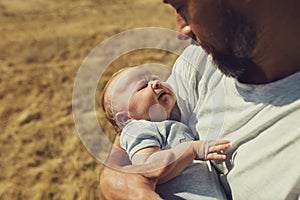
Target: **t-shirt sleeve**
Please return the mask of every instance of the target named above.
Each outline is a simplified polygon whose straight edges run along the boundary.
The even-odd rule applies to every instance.
[[[130,160],[131,160],[133,155],[138,151],[144,148],[151,147],[161,147],[163,142],[161,137],[160,136],[159,132],[156,127],[151,125],[151,124],[146,121],[142,120],[138,120],[140,121],[134,121],[125,126],[121,134],[120,143],[121,147],[125,150],[129,156]]]

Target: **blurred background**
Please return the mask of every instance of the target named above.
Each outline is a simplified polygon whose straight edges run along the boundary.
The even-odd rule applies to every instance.
[[[174,29],[174,13],[171,7],[162,3],[162,0],[47,0],[0,0],[0,126],[1,130],[0,139],[0,199],[102,199],[98,187],[101,164],[91,156],[82,144],[76,131],[72,113],[72,91],[76,74],[82,62],[92,49],[106,39],[118,33],[135,28],[153,26]],[[158,62],[171,67],[177,56],[164,52],[149,49],[136,51],[122,56],[113,63],[112,71],[107,70],[107,75],[99,84],[99,92],[103,87],[105,82],[118,67],[133,66],[148,62]],[[105,132],[113,138],[110,128],[99,113],[99,121],[105,128]]]

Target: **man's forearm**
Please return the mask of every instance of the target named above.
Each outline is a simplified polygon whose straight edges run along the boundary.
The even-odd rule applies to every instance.
[[[165,151],[171,151],[173,154],[174,155],[172,159],[171,158],[169,155],[169,164],[168,168],[167,173],[162,176],[158,179],[158,183],[164,183],[174,178],[180,174],[183,170],[191,164],[195,157],[195,154],[192,147],[190,142],[187,142],[179,144],[178,145],[171,149]]]
[[[126,173],[124,172],[105,167],[100,175],[100,188],[102,196],[107,200],[116,200],[114,199],[123,200],[161,200],[158,194],[154,193],[155,181],[151,181],[151,175],[152,174],[148,174],[150,177],[146,178],[139,174]],[[135,167],[132,164],[131,167]]]
[[[128,165],[132,164],[131,163],[127,154],[120,146],[119,143],[119,137],[117,136],[115,140],[114,145],[113,145],[110,153],[106,162],[106,165],[110,167],[116,168]]]
[[[107,160],[106,165],[100,173],[100,189],[103,197],[107,200],[112,200],[116,199],[121,200],[162,200],[154,191],[155,184],[158,176],[164,172],[156,171],[152,171],[149,169],[153,169],[153,166],[151,165],[140,167],[130,165],[130,161],[126,153],[123,149],[119,147],[119,141],[117,137],[113,146],[110,154]],[[149,172],[142,175],[135,173],[143,169]]]

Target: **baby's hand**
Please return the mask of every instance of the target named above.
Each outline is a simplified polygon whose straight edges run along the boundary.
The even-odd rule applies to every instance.
[[[200,160],[224,160],[226,159],[226,155],[222,154],[217,154],[220,153],[224,150],[228,149],[230,146],[230,141],[228,140],[217,140],[219,141],[211,140],[206,140],[208,141],[202,140],[197,140],[199,141],[194,141],[192,142],[193,146],[193,149],[195,153],[196,154],[195,159]]]

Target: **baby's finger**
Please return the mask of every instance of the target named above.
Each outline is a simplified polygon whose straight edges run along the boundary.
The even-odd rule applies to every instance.
[[[210,144],[217,145],[226,144],[230,144],[231,141],[229,140],[219,140],[215,141],[210,141]]]
[[[218,146],[216,145],[230,144],[230,140],[206,140],[205,142],[204,140],[204,145],[206,145],[207,147]]]
[[[219,152],[223,150],[225,150],[229,148],[230,148],[230,144],[223,144],[219,145],[213,146],[209,148],[209,153],[215,153]]]
[[[226,159],[226,155],[213,153],[209,153],[206,157],[206,160],[225,160]]]

